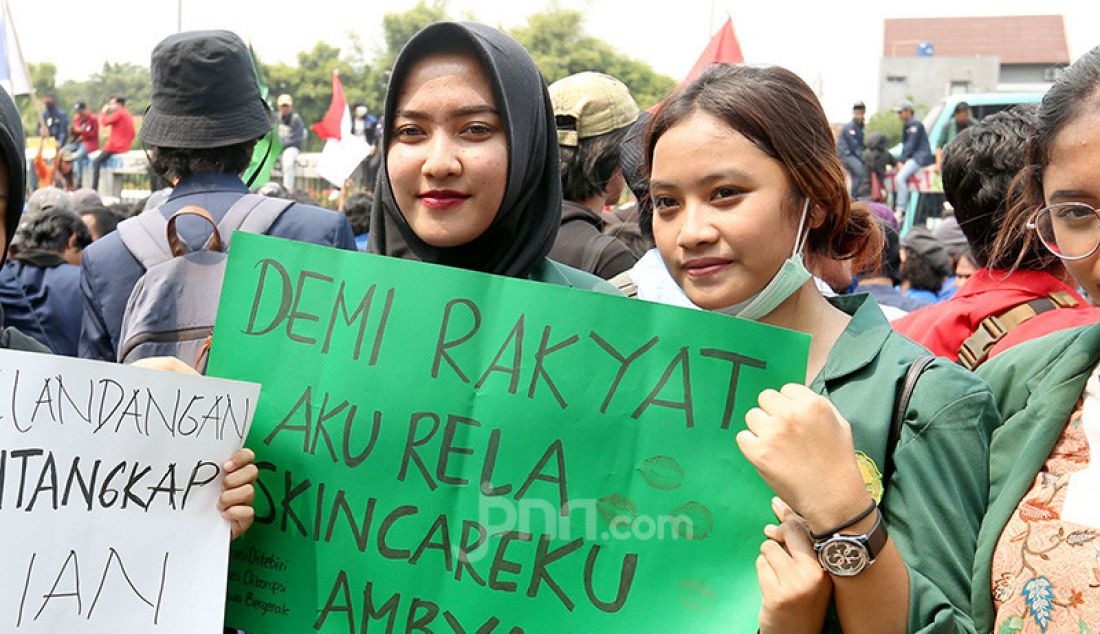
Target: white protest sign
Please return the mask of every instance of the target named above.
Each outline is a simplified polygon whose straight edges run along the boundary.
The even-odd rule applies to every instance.
[[[243,444],[259,394],[259,385],[61,357],[0,350],[0,618],[0,631],[15,634],[148,632],[214,634],[222,632],[230,528],[217,509],[223,462]]]

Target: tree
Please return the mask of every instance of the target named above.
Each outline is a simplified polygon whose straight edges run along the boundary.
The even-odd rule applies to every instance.
[[[36,93],[40,98],[50,94],[56,94],[56,88],[55,86],[57,69],[55,64],[48,62],[42,63],[32,63],[28,64],[28,68],[30,75],[32,84]]]
[[[42,98],[50,93],[57,96],[59,106],[63,108],[67,102],[58,94],[55,85],[57,65],[47,62],[45,63],[28,63],[28,69],[32,85],[36,93],[38,109],[42,108]],[[33,136],[37,135],[39,125],[37,112],[32,105],[30,96],[18,96],[16,100],[24,128],[28,134]]]
[[[585,34],[583,28],[583,15],[580,11],[553,9],[528,16],[526,25],[512,30],[511,34],[526,47],[549,82],[583,71],[597,71],[616,77],[628,86],[640,107],[647,108],[659,102],[676,84],[673,79],[655,72],[649,65],[621,54],[608,43],[598,38]]]
[[[127,109],[138,116],[148,107],[151,84],[149,68],[135,64],[105,62],[101,71],[82,81],[69,80],[56,86],[56,66],[50,62],[28,64],[32,82],[35,89],[39,109],[43,97],[49,94],[55,94],[58,106],[72,116],[72,106],[78,102],[85,102],[96,112],[112,95],[127,99]],[[37,117],[29,97],[20,97],[18,101],[23,122],[27,133],[32,136],[37,134]]]
[[[365,98],[369,68],[348,56],[341,56],[341,49],[319,41],[311,50],[298,53],[296,66],[280,63],[269,65],[260,63],[271,95],[289,94],[294,98],[294,110],[301,116],[307,127],[323,118],[331,102],[333,69],[339,71],[346,98],[350,105]],[[321,149],[322,143],[315,135],[310,135],[305,149],[309,151]]]
[[[376,62],[372,65],[373,71],[370,75],[366,88],[367,96],[367,103],[372,105],[379,113],[383,107],[391,70],[398,55],[407,42],[421,29],[435,22],[448,19],[445,0],[435,0],[429,3],[421,0],[416,6],[405,12],[386,14],[383,18],[383,34],[384,48],[377,52]]]
[[[885,136],[886,142],[886,148],[890,148],[900,142],[902,137],[902,131],[900,121],[896,113],[888,110],[878,112],[868,118],[865,128],[865,138],[873,132],[880,132]]]
[[[865,128],[865,135],[875,132],[881,132],[885,136],[887,149],[901,143],[903,130],[898,114],[890,110],[877,112],[868,119]],[[914,116],[919,120],[928,112],[929,108],[925,103],[914,103]]]

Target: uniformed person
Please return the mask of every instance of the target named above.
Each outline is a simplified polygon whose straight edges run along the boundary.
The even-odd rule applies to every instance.
[[[851,196],[854,200],[857,195],[857,188],[865,176],[866,168],[863,161],[864,143],[864,124],[866,108],[862,101],[857,101],[852,107],[852,120],[843,126],[837,140],[838,150],[838,155],[851,179]]]
[[[895,177],[895,209],[904,214],[907,207],[909,194],[908,181],[921,167],[931,165],[934,161],[927,134],[922,122],[914,114],[914,108],[912,103],[908,101],[901,101],[892,109],[898,115],[903,127],[903,149],[896,165],[897,173]]]

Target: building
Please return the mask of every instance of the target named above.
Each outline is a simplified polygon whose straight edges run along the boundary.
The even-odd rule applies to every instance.
[[[883,109],[902,99],[910,99],[916,103],[931,106],[948,94],[983,92],[1019,92],[1044,90],[1051,85],[1058,70],[1070,64],[1063,17],[1058,15],[985,17],[885,19],[883,54],[880,72],[879,102]]]

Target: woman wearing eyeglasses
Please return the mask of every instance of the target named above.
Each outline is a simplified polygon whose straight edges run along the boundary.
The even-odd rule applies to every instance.
[[[1100,324],[1061,332],[1020,345],[983,365],[977,373],[992,386],[1005,423],[993,435],[990,451],[990,493],[988,510],[978,538],[972,605],[978,630],[1001,632],[1100,632],[1100,353]],[[1100,46],[1074,63],[1044,97],[1028,150],[1028,163],[1018,180],[997,247],[1018,243],[1023,230],[1025,247],[1036,240],[1061,261],[1095,305],[1100,297],[1100,116]]]

